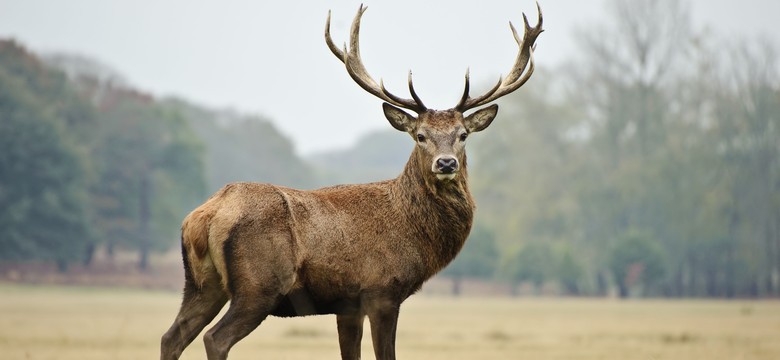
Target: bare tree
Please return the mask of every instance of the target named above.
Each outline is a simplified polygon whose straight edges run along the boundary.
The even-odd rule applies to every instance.
[[[687,6],[680,0],[609,0],[606,8],[614,21],[581,29],[577,35],[581,54],[571,64],[578,82],[575,91],[588,106],[592,126],[601,129],[613,164],[620,163],[621,143],[634,138],[638,153],[644,155],[651,151],[653,138],[663,137],[659,124],[664,118],[664,111],[669,109],[669,98],[663,89],[675,75],[675,71],[685,58],[686,50],[691,40],[690,18]]]

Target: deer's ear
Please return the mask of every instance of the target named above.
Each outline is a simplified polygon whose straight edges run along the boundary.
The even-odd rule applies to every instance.
[[[469,133],[481,131],[488,127],[494,119],[497,114],[498,107],[497,103],[490,106],[476,111],[468,116],[464,120],[465,126]]]
[[[383,110],[385,115],[387,119],[394,128],[400,131],[406,132],[410,132],[414,130],[416,126],[417,119],[411,115],[400,109],[387,103],[383,103]]]

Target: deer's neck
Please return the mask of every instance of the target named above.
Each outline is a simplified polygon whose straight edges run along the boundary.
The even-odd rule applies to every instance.
[[[403,172],[395,181],[395,193],[412,231],[426,262],[430,266],[431,276],[449,263],[461,249],[471,229],[475,205],[468,188],[465,155],[461,162],[462,166],[456,178],[446,181],[439,181],[430,170],[430,165],[421,163],[417,148],[415,148]]]

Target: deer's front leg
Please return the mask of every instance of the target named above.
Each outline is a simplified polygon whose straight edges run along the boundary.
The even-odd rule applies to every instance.
[[[337,325],[341,355],[342,360],[359,360],[361,353],[361,344],[363,329],[364,315],[360,314],[356,314],[354,315],[337,315]]]
[[[397,322],[399,311],[399,305],[394,304],[374,308],[368,313],[371,329],[374,351],[377,360],[395,360],[395,345]]]

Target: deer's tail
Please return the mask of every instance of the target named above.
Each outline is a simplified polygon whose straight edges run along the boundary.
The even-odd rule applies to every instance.
[[[198,288],[202,287],[204,282],[210,273],[215,271],[209,252],[209,226],[215,212],[200,207],[189,214],[183,221],[181,235],[183,261],[186,281],[194,283]]]

